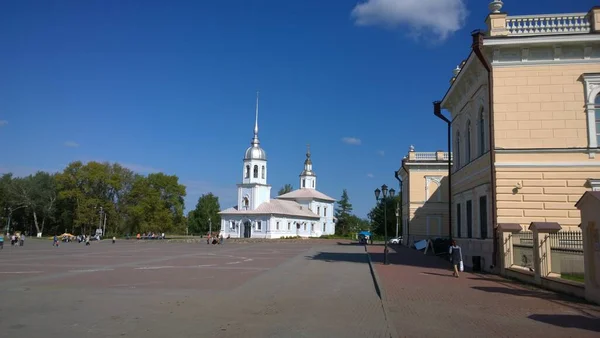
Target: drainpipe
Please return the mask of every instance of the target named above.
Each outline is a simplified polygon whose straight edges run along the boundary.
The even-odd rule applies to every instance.
[[[453,210],[452,201],[452,169],[451,134],[451,121],[447,118],[441,113],[441,101],[433,101],[434,109],[434,115],[442,120],[447,123],[447,140],[448,158],[447,162],[448,172],[448,203],[449,207],[448,212],[448,227],[449,237],[452,241],[452,208]]]
[[[483,40],[484,34],[479,30],[472,31],[472,50],[488,73],[488,90],[489,116],[488,120],[489,130],[490,159],[491,177],[491,199],[492,205],[491,211],[493,235],[493,250],[492,263],[493,267],[497,266],[498,245],[497,230],[497,220],[496,215],[497,211],[496,188],[495,161],[496,156],[495,151],[494,123],[493,96],[493,70],[491,65],[483,54]]]
[[[403,225],[402,230],[402,234],[404,237],[404,229],[402,209],[403,204],[402,203],[403,194],[402,191],[402,181],[399,175],[400,170],[396,171],[394,173],[395,178],[398,180],[399,184],[399,204],[398,211],[400,222]]]

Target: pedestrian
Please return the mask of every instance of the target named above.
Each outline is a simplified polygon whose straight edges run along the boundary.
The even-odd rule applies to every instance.
[[[210,237],[210,232],[207,237],[207,244],[210,244],[211,240],[210,242],[211,235]]]
[[[55,234],[53,238],[53,246],[54,246],[58,247],[59,245],[59,243],[57,235]]]
[[[116,240],[116,236],[113,236],[112,240],[112,244],[115,244]]]
[[[4,249],[3,248],[4,242],[4,237],[3,233],[0,233],[0,250]]]
[[[454,240],[452,240],[451,245],[449,251],[450,257],[451,255],[451,260],[453,267],[453,274],[457,279],[459,276],[459,270],[464,272],[464,267],[462,257],[462,251],[460,247],[458,246]]]
[[[223,244],[224,239],[222,233],[219,238],[219,244]]]
[[[85,245],[88,246],[90,245],[90,235],[87,235],[85,238]]]
[[[20,241],[19,246],[22,246],[20,247],[24,246],[24,244],[25,236],[23,232],[20,236]]]

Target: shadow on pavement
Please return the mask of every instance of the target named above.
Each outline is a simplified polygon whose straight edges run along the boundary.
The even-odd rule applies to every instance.
[[[308,259],[315,260],[319,260],[329,262],[341,262],[364,263],[368,263],[368,256],[364,253],[347,253],[325,252],[320,252],[313,256],[307,256]]]
[[[446,277],[455,278],[452,274],[453,273],[449,271],[447,274],[436,273],[426,272],[421,272],[421,274],[429,275],[438,276]]]
[[[549,324],[566,328],[572,328],[583,329],[596,332],[600,332],[600,318],[593,318],[580,315],[570,315],[550,314],[552,315],[544,314],[535,314],[528,316],[528,318],[537,321]]]
[[[588,303],[577,298],[573,298],[563,295],[556,293],[546,291],[542,290],[539,291],[535,290],[528,290],[519,288],[499,287],[492,287],[474,286],[471,288],[478,290],[487,292],[498,293],[513,295],[518,296],[529,297],[542,298],[548,300],[558,300],[567,301],[573,303],[587,304]]]
[[[450,263],[442,258],[425,254],[421,251],[416,250],[402,246],[390,246],[388,257],[389,263],[392,265],[401,265],[419,267],[436,269],[445,270],[445,271],[450,269]],[[374,250],[379,250],[383,251],[383,245],[369,245],[369,253],[373,262],[378,264],[382,264],[384,260],[384,256],[383,252],[375,252],[372,247],[380,247]]]

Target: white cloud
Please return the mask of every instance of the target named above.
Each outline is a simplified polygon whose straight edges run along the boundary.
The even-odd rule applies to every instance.
[[[4,126],[8,124],[8,121],[4,120],[0,120],[0,127]]]
[[[379,150],[378,149],[377,154],[383,157],[384,155],[385,157],[385,151],[383,150]]]
[[[350,15],[355,19],[355,24],[359,26],[382,26],[388,28],[394,28],[400,26],[408,26],[412,35],[421,35],[425,32],[430,31],[438,38],[435,40],[444,40],[451,34],[462,28],[468,15],[465,0],[367,0],[367,1],[356,5]]]
[[[371,173],[369,173],[368,172],[367,177],[372,178],[375,176]]]
[[[65,143],[64,141],[64,146],[69,147],[73,147],[71,148],[78,147],[79,147],[79,144],[73,141],[66,141]]]
[[[353,137],[343,137],[341,141],[347,144],[354,145],[359,145],[361,144],[361,140],[357,138]]]

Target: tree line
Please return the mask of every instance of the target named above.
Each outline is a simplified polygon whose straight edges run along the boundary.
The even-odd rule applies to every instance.
[[[82,162],[78,161],[69,164],[62,172],[54,173],[40,172],[24,177],[15,177],[10,173],[0,176],[0,206],[2,213],[2,227],[8,226],[10,217],[10,231],[22,231],[30,233],[57,234],[68,232],[74,234],[93,234],[97,227],[106,228],[106,234],[131,234],[147,232],[164,233],[184,233],[186,222],[183,212],[186,187],[180,184],[177,176],[160,173],[152,173],[145,176],[134,172],[117,163]]]
[[[184,216],[184,199],[187,187],[179,183],[178,176],[161,173],[141,175],[117,163],[76,161],[71,163],[61,172],[55,173],[40,172],[24,177],[15,177],[11,173],[0,175],[0,229],[30,233],[59,234],[66,232],[74,234],[93,234],[97,228],[104,228],[109,236],[152,232],[159,233],[200,235],[208,232],[211,227],[214,233],[220,230],[219,198],[211,193],[201,195],[194,209]],[[344,188],[341,198],[335,203],[336,235],[347,236],[361,230],[370,230],[383,235],[383,202],[377,204],[369,213],[370,221],[354,215],[348,194]],[[389,235],[395,233],[395,217],[396,199],[389,199],[386,203],[388,215],[387,223]],[[293,191],[292,184],[286,184],[277,193],[281,195]],[[10,229],[6,229],[10,220]]]

